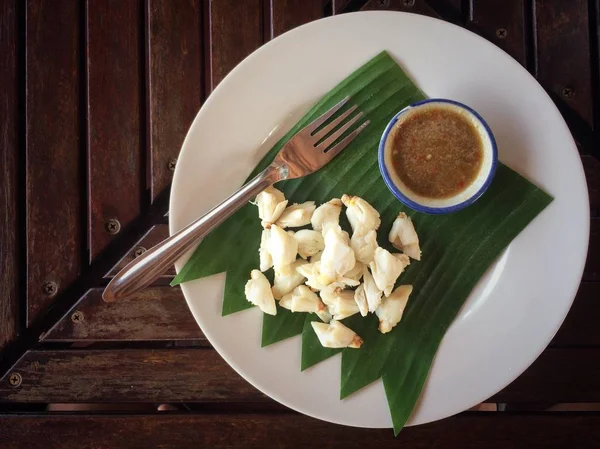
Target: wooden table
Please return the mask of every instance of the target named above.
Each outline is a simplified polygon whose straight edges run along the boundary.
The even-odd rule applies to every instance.
[[[600,385],[600,162],[591,154],[599,149],[600,101],[598,2],[585,0],[211,0],[0,0],[0,447],[143,447],[322,446],[356,447],[393,445],[414,448],[598,447],[600,433]],[[406,430],[395,440],[391,431],[346,428],[298,415],[263,395],[236,374],[213,350],[194,322],[179,289],[167,287],[171,272],[133,300],[109,305],[101,301],[101,291],[115,270],[166,236],[168,190],[179,149],[190,123],[210,92],[240,60],[269,40],[290,29],[322,17],[362,9],[400,10],[439,17],[474,31],[503,48],[535,75],[560,108],[578,143],[589,186],[592,217],[590,250],[581,288],[564,325],[538,360],[519,378],[480,407],[497,411],[470,411],[446,420]]]

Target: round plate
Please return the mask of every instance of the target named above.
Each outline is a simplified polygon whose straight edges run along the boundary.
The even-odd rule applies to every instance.
[[[178,161],[171,192],[170,211],[170,232],[177,231],[235,191],[272,144],[322,95],[380,51],[387,50],[403,67],[428,96],[453,99],[469,105],[485,117],[496,135],[500,159],[554,196],[554,201],[521,233],[482,278],[443,339],[419,403],[408,423],[413,425],[441,419],[484,401],[510,383],[536,359],[557,331],[572,303],[583,271],[589,235],[588,195],[580,158],[566,124],[546,92],[523,67],[497,47],[466,30],[438,20],[406,13],[366,12],[331,17],[302,26],[271,41],[239,64],[207,99],[187,135]],[[300,412],[335,423],[364,427],[391,427],[391,420],[382,384],[379,380],[340,402],[339,398],[341,356],[337,355],[304,372],[300,372],[300,336],[261,349],[261,312],[256,308],[221,318],[224,274],[183,284],[182,289],[190,308],[201,329],[221,356],[252,385],[276,400]],[[175,267],[181,270],[183,259]]]

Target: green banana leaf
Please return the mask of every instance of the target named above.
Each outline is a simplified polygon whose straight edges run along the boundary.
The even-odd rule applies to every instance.
[[[268,165],[285,142],[301,128],[349,94],[371,123],[338,157],[318,172],[305,178],[283,182],[277,186],[292,203],[313,200],[320,204],[345,193],[362,197],[380,211],[382,222],[379,234],[380,245],[389,249],[387,234],[398,212],[403,211],[412,217],[421,242],[422,262],[413,261],[397,283],[414,285],[414,289],[401,322],[388,335],[377,331],[377,317],[355,315],[343,321],[366,341],[361,349],[342,349],[341,390],[339,397],[343,398],[382,377],[396,435],[401,430],[409,418],[422,390],[434,356],[447,329],[480,277],[508,245],[552,200],[549,195],[506,166],[499,164],[494,180],[487,192],[473,205],[455,214],[439,216],[421,214],[406,208],[393,197],[381,178],[377,161],[377,149],[380,137],[387,123],[400,109],[426,97],[386,52],[382,52],[353,73],[327,94],[279,141],[254,170],[253,176]],[[175,279],[172,285],[226,271],[227,275],[222,312],[224,316],[253,306],[244,298],[244,286],[251,270],[259,267],[258,252],[261,230],[256,207],[248,203],[204,240]],[[321,347],[309,323],[318,318],[310,314],[292,313],[278,306],[277,316],[264,315],[261,345],[265,346],[302,333],[302,360],[300,369],[305,370],[341,351]]]

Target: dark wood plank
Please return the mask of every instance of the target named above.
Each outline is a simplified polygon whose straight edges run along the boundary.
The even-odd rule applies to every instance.
[[[26,36],[27,51],[26,56],[26,207],[27,251],[27,322],[31,323],[42,310],[52,302],[53,297],[73,281],[80,271],[84,239],[81,228],[83,223],[81,172],[82,158],[80,129],[81,111],[79,106],[80,80],[79,62],[82,52],[80,45],[80,2],[67,1],[33,0],[27,3]]]
[[[468,413],[421,426],[406,428],[395,438],[391,429],[370,429],[346,427],[295,414],[190,414],[162,412],[150,415],[43,415],[0,415],[0,428],[4,429],[3,447],[10,449],[20,447],[25,440],[29,447],[47,449],[124,448],[128,449],[158,447],[167,449],[193,446],[203,448],[259,448],[282,447],[305,448],[315,447],[353,449],[371,448],[450,449],[563,449],[567,447],[581,449],[596,448],[600,433],[600,416],[596,413],[560,413],[527,415],[506,413]]]
[[[210,346],[200,330],[187,305],[179,287],[156,287],[146,289],[129,299],[112,303],[105,303],[101,297],[103,289],[99,288],[90,290],[52,330],[45,336],[44,341],[85,341],[188,340],[198,340],[202,345]]]
[[[263,44],[263,0],[209,0],[208,17],[208,47],[207,54],[209,58],[206,65],[207,71],[207,91],[214,89],[223,78],[244,58]]]
[[[352,0],[331,0],[332,12],[332,14],[339,14],[344,13],[346,8],[348,5]]]
[[[552,346],[600,346],[600,327],[597,320],[600,315],[600,282],[583,282],[580,287],[571,309],[560,329],[552,342]]]
[[[306,23],[319,19],[323,17],[323,4],[322,0],[271,0],[272,14],[272,34],[271,38],[275,37],[283,33]]]
[[[594,348],[571,348],[567,349],[557,348],[550,348],[545,350],[535,362],[516,380],[492,398],[488,402],[570,403],[575,402],[600,402],[600,349]]]
[[[215,351],[209,348],[183,349],[172,349],[101,350],[29,351],[0,382],[0,401],[9,402],[201,402],[223,401],[228,402],[261,401],[267,398],[253,388],[228,366]],[[491,398],[490,402],[543,402],[547,403],[574,402],[600,402],[600,349],[594,348],[564,349],[560,348],[549,348],[517,380]],[[9,385],[8,378],[14,372],[20,373],[23,379],[21,386],[15,388]]]
[[[19,256],[17,242],[17,179],[18,161],[17,131],[18,123],[17,112],[18,108],[17,87],[17,7],[16,0],[0,0],[0,84],[4,88],[0,90],[0,268],[0,337],[0,350],[16,337],[18,329],[18,264]]]
[[[203,402],[224,401],[245,402],[270,400],[234,372],[212,348],[196,348],[198,349],[114,350],[29,351],[19,361],[11,372],[18,372],[22,377],[22,384],[18,387],[11,387],[8,381],[9,374],[0,380],[0,402],[144,402]]]
[[[151,171],[150,187],[152,200],[171,182],[175,162],[188,129],[201,105],[203,78],[201,61],[203,49],[201,22],[202,6],[201,0],[150,0],[147,13],[148,32],[149,76],[149,136]]]
[[[87,74],[88,92],[89,236],[90,261],[94,259],[114,237],[107,230],[108,220],[117,220],[123,230],[141,211],[142,172],[141,157],[144,131],[142,126],[145,98],[143,91],[143,44],[141,40],[142,18],[142,2],[138,0],[92,0],[88,3],[87,14],[88,28],[87,32],[88,58]]]
[[[168,225],[164,224],[159,224],[151,228],[126,254],[110,271],[105,277],[107,278],[111,278],[137,256],[169,237]],[[176,273],[173,265],[160,277],[164,279],[172,279]]]
[[[525,7],[524,0],[488,0],[484,2],[478,1],[473,2],[472,22],[467,25],[471,30],[476,32],[489,40],[504,50],[524,66],[526,62],[525,21]]]
[[[402,11],[419,14],[439,18],[439,14],[426,2],[423,0],[415,0],[413,2],[402,0],[391,0],[387,1],[375,0],[370,0],[360,9],[365,11],[372,10],[385,10]]]
[[[590,237],[587,258],[583,276],[583,281],[600,281],[600,219],[592,219],[590,225]]]
[[[590,52],[588,14],[588,0],[544,0],[536,2],[537,62],[537,77],[541,84],[565,103],[590,125],[593,121],[593,107],[590,66]]]
[[[600,218],[600,160],[590,155],[581,156],[586,177],[590,202],[590,213],[593,218]]]

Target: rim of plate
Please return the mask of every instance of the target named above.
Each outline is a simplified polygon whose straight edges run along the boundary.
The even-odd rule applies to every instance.
[[[189,129],[182,146],[179,158],[180,162],[186,154],[192,151],[189,141],[194,129],[216,102],[223,91],[227,90],[235,75],[253,62],[258,56],[268,52],[281,41],[306,32],[310,29],[354,19],[358,16],[373,19],[379,16],[394,15],[408,17],[412,20],[421,21],[424,25],[451,28],[451,32],[465,35],[483,44],[494,57],[504,59],[504,63],[525,74],[530,79],[540,95],[547,100],[548,105],[559,118],[556,125],[563,128],[570,138],[572,149],[576,152],[575,143],[562,116],[548,95],[531,74],[509,55],[501,49],[483,38],[459,26],[437,19],[416,14],[392,11],[370,11],[350,13],[323,18],[291,30],[264,44],[239,63],[220,83],[213,92],[205,101]],[[544,329],[544,342],[534,351],[528,352],[527,362],[516,368],[490,391],[471,398],[467,401],[463,400],[460,406],[431,412],[428,416],[415,422],[410,422],[406,425],[415,425],[430,422],[447,417],[467,409],[483,401],[508,385],[527,369],[541,354],[561,326],[572,304],[582,276],[586,258],[584,253],[573,268],[576,281],[570,288],[569,299],[562,302],[556,326],[550,329]],[[389,427],[389,425],[365,425],[325,415],[322,410],[308,410],[304,407],[300,407],[270,391],[266,381],[253,378],[244,372],[244,368],[231,358],[226,349],[217,341],[212,339],[210,333],[203,329],[206,336],[220,355],[235,371],[256,388],[281,403],[306,415],[334,423],[364,427]],[[177,164],[174,174],[169,204],[169,230],[171,234],[185,225],[174,211],[179,209],[176,193],[181,182],[182,164]],[[583,228],[579,236],[585,243],[585,249],[589,242],[589,206],[583,213]],[[580,193],[585,195],[585,203],[590,204],[582,165],[580,161],[577,178],[584,181],[584,189]],[[200,327],[200,318],[194,313],[187,284],[181,286],[188,305]],[[187,256],[176,263],[176,271],[180,271]],[[417,86],[420,81],[416,79]]]

